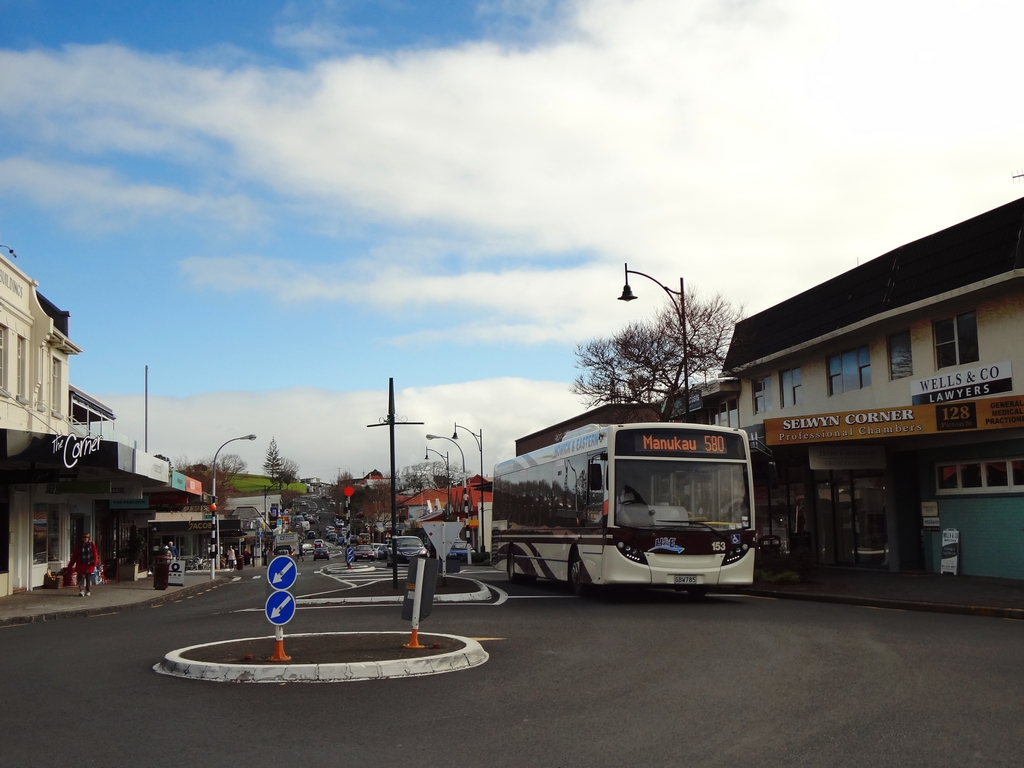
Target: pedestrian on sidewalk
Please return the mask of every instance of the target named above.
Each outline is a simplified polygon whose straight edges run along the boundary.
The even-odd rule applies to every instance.
[[[174,560],[178,560],[178,552],[173,540],[174,539],[169,539],[166,546],[168,553]]]
[[[229,546],[227,553],[227,566],[228,570],[234,570],[236,566],[236,554],[233,546]]]
[[[68,566],[68,571],[75,570],[80,597],[91,596],[91,580],[99,559],[97,547],[90,539],[90,534],[86,532],[81,534],[81,540],[77,548],[73,550]]]

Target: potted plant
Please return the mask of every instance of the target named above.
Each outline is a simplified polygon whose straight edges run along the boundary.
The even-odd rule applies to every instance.
[[[119,581],[134,581],[138,579],[138,565],[142,555],[145,544],[142,538],[138,535],[137,531],[133,529],[126,546],[123,551],[125,562],[119,564]]]

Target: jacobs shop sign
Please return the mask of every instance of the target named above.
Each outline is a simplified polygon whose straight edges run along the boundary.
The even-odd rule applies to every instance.
[[[984,397],[1012,390],[1012,367],[1010,361],[1001,362],[948,373],[917,380],[911,382],[912,405],[921,405]]]

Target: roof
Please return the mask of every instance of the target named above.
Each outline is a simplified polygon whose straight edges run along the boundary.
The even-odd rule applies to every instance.
[[[1005,205],[900,247],[737,323],[724,368],[729,371],[887,311],[933,297],[1024,267],[1024,244],[1020,243],[1024,219],[1024,197]]]

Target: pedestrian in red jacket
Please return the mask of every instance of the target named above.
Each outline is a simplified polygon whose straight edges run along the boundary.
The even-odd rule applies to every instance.
[[[98,565],[99,557],[97,547],[90,539],[90,533],[83,533],[79,545],[73,551],[67,569],[76,571],[80,597],[91,595],[91,577]]]

